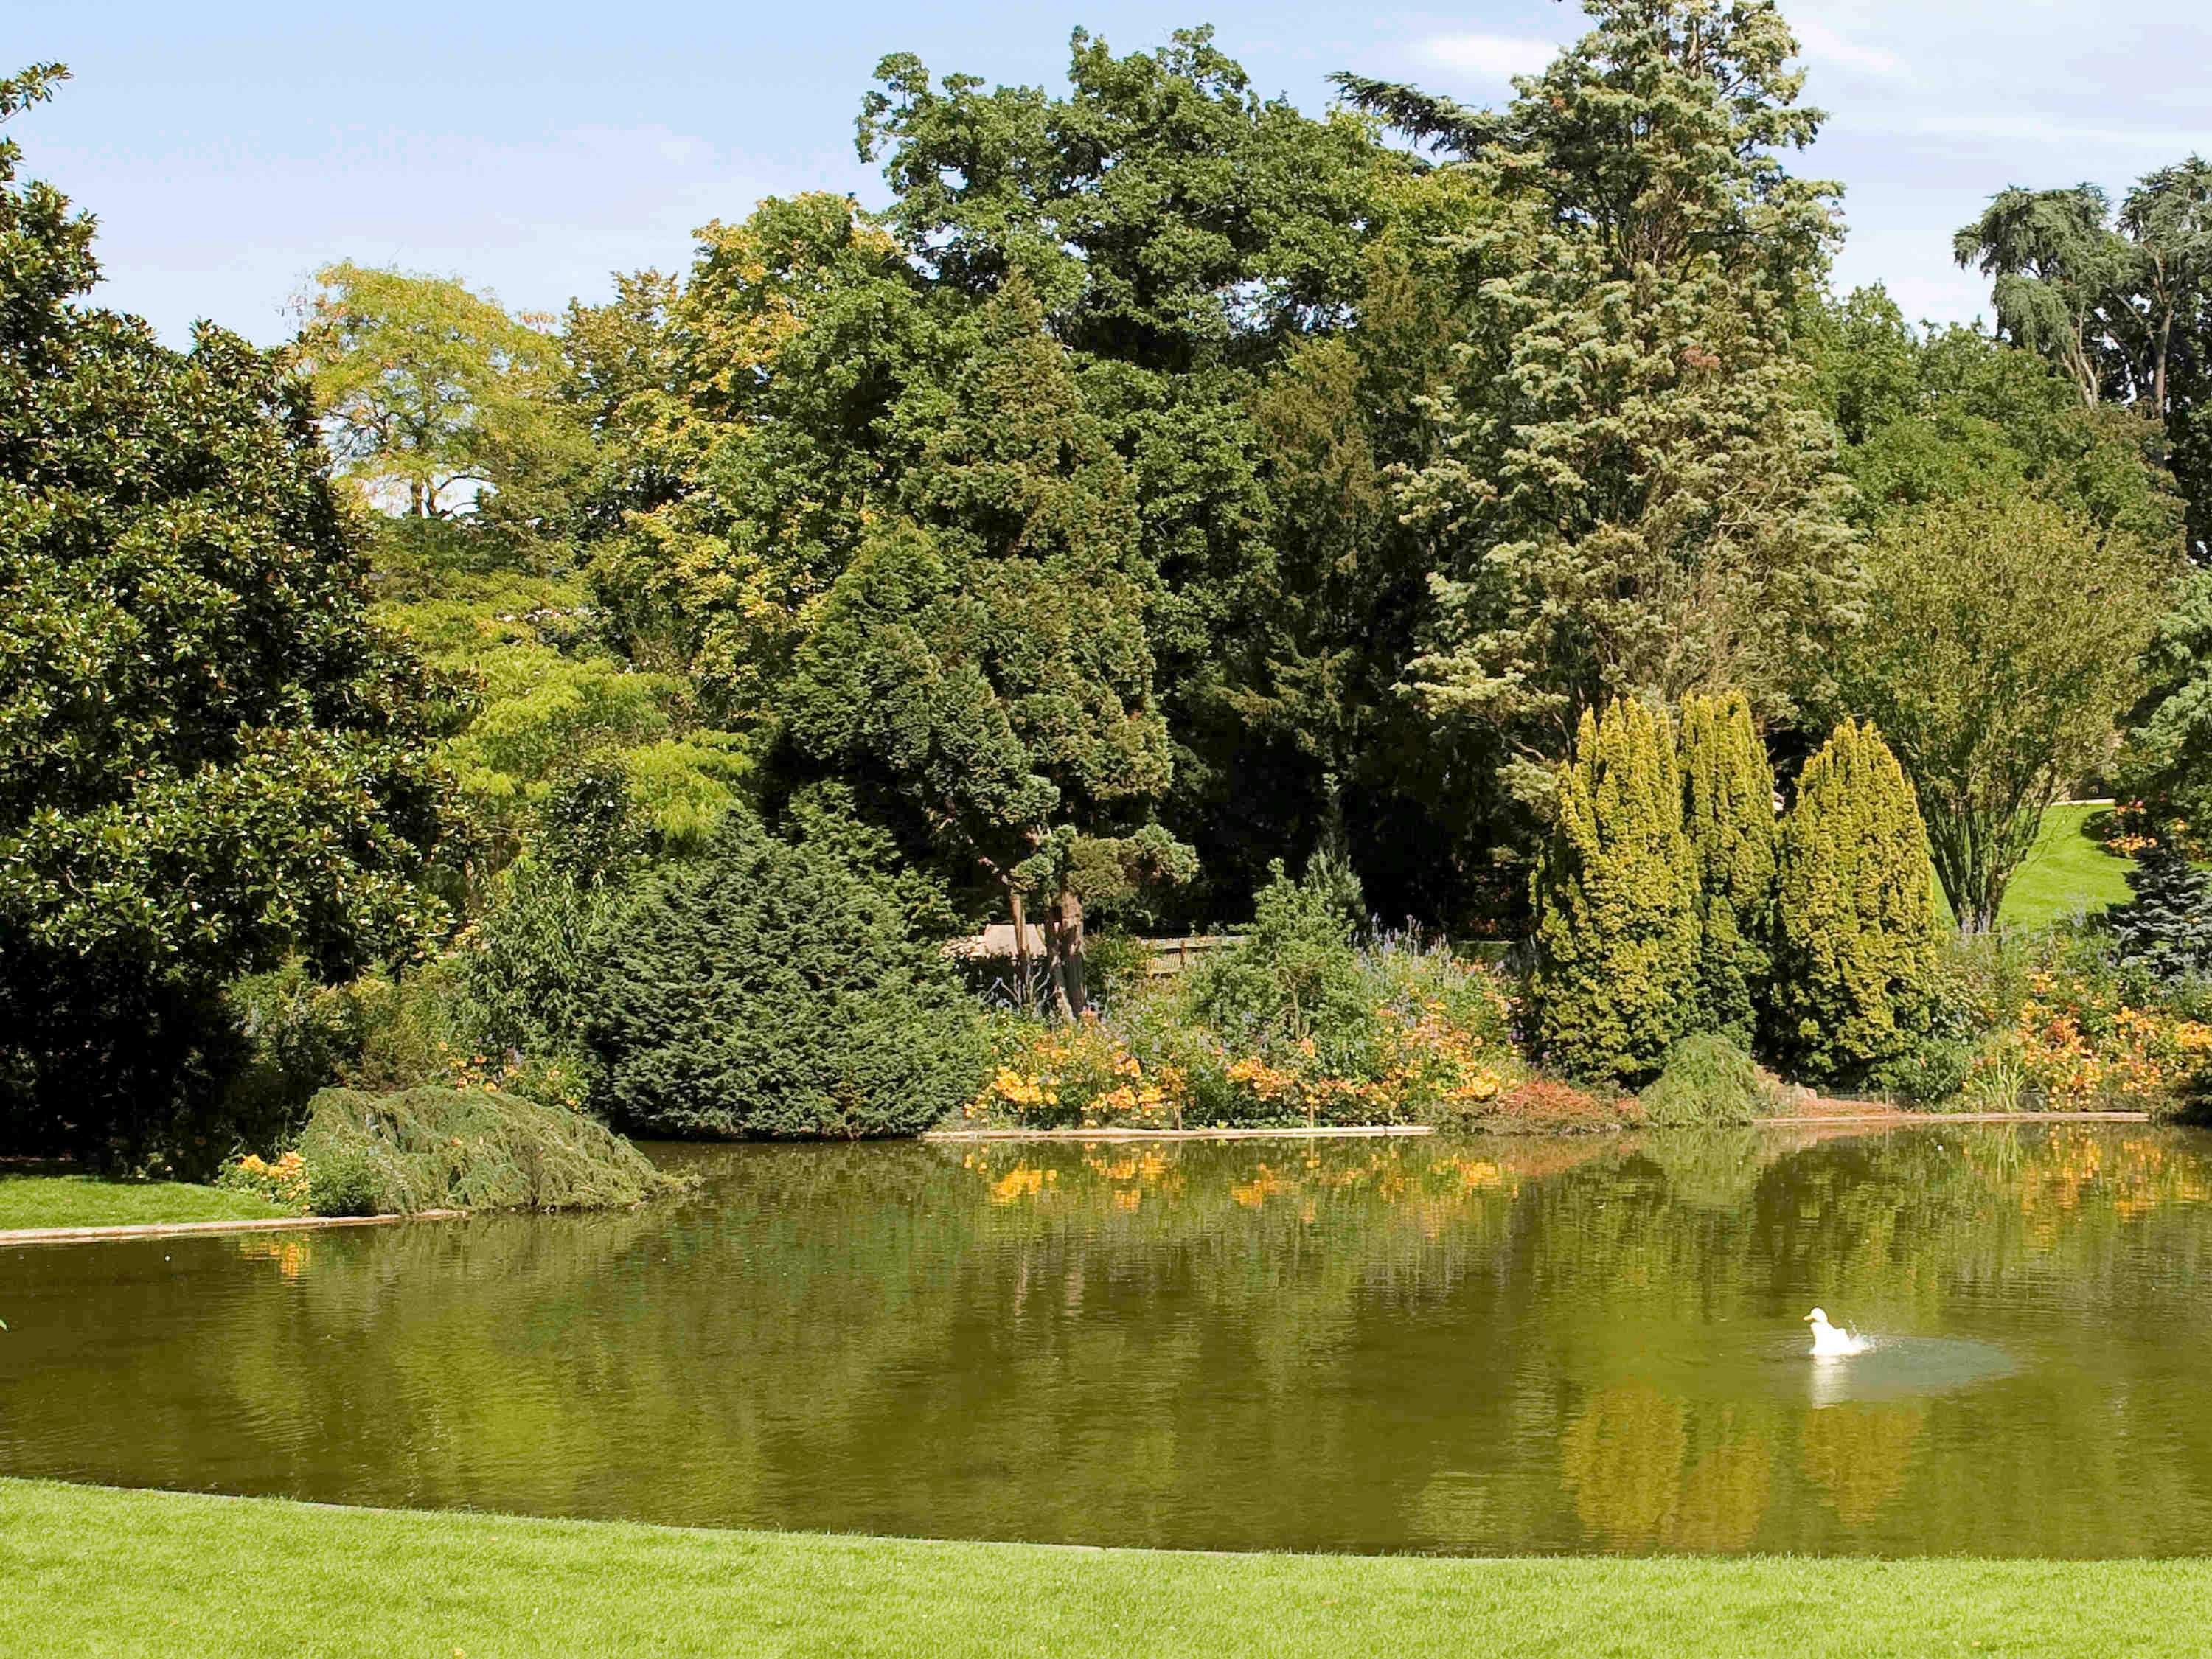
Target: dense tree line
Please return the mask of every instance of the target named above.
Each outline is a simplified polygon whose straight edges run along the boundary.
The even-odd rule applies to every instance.
[[[1799,1044],[1777,1009],[1857,946],[1794,935],[1775,909],[1790,884],[1842,878],[1813,826],[1922,818],[1942,890],[1966,927],[1990,927],[2045,805],[2083,781],[2116,777],[2172,819],[2212,799],[2212,591],[2184,579],[2202,546],[2212,465],[2197,413],[2211,337],[2200,163],[2154,174],[2116,210],[2090,188],[2006,191],[1961,233],[1958,256],[1990,271],[1997,329],[1913,328],[1882,292],[1829,289],[1841,186],[1797,172],[1823,120],[1802,102],[1796,42],[1767,0],[1589,0],[1589,31],[1492,109],[1340,76],[1340,105],[1320,117],[1264,98],[1207,29],[1120,56],[1080,30],[1060,91],[934,75],[893,53],[860,101],[857,143],[889,204],[773,198],[700,231],[690,267],[615,278],[612,298],[522,318],[453,280],[336,264],[319,272],[287,353],[204,330],[187,354],[89,307],[91,225],[0,149],[0,1011],[18,1032],[4,1076],[9,1139],[141,1147],[151,1132],[222,1091],[233,981],[290,963],[320,984],[368,974],[461,986],[478,1042],[524,1053],[645,1029],[656,1009],[593,988],[632,962],[638,985],[687,906],[763,951],[805,918],[758,912],[738,871],[781,872],[823,898],[822,933],[913,989],[911,950],[988,918],[1036,924],[1047,1001],[1061,1017],[1088,995],[1085,937],[1102,917],[1131,927],[1237,921],[1276,862],[1340,860],[1367,904],[1462,937],[1534,933],[1563,1051],[1609,1018],[1607,996],[1694,1010],[1697,1028]],[[1650,984],[1612,978],[1568,935],[1546,942],[1554,899],[1629,845],[1650,888]],[[1589,1070],[1648,1075],[1680,1022],[1591,1038]],[[638,1100],[663,1101],[665,1044],[601,1057]],[[6,84],[11,114],[51,88],[39,70]]]

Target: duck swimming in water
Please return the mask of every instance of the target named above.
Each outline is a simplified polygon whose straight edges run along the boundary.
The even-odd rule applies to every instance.
[[[1865,1352],[1872,1345],[1867,1339],[1832,1325],[1824,1310],[1815,1307],[1804,1319],[1812,1326],[1813,1346],[1809,1352],[1814,1357],[1848,1357]]]

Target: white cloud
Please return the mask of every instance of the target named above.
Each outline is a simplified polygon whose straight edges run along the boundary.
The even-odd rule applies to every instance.
[[[1813,63],[1854,70],[1870,75],[1891,77],[1904,72],[1904,61],[1890,52],[1850,40],[1822,23],[1808,18],[1792,19],[1792,27],[1806,58]]]
[[[1560,49],[1554,43],[1542,40],[1479,33],[1460,33],[1431,37],[1419,43],[1416,52],[1425,62],[1444,69],[1501,79],[1515,76],[1540,74]]]

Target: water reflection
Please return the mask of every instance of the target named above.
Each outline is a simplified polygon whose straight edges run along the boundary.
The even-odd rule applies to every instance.
[[[714,1523],[1194,1547],[1443,1550],[1803,1550],[2092,1554],[2201,1553],[2212,1539],[2212,1370],[2195,1290],[2212,1246],[2212,1141],[2176,1131],[2053,1127],[1533,1140],[664,1149],[707,1178],[686,1201],[605,1218],[523,1219],[0,1253],[0,1471],[307,1497]],[[1882,1338],[1871,1354],[1817,1367],[1803,1352],[1802,1311],[1816,1303]]]

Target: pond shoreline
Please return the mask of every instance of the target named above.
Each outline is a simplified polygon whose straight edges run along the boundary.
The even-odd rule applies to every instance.
[[[1165,1142],[1245,1139],[1299,1139],[1432,1135],[1439,1132],[1432,1124],[1153,1130],[1121,1127],[1037,1129],[938,1129],[923,1132],[921,1140],[939,1143],[1043,1142]],[[1782,1127],[2062,1122],[2147,1123],[2150,1115],[2139,1111],[2107,1111],[1954,1113],[1916,1112],[1856,1102],[1834,1103],[1851,1109],[1757,1118],[1747,1127]],[[1636,1132],[1639,1125],[1607,1125],[1599,1128],[1564,1130],[1545,1127],[1483,1127],[1474,1133],[1576,1137]]]
[[[391,1224],[410,1220],[441,1220],[465,1218],[471,1212],[460,1210],[433,1210],[408,1214],[392,1213],[367,1216],[313,1216],[23,1229],[0,1231],[0,1248],[26,1245],[100,1242],[210,1234],[274,1231]]]

